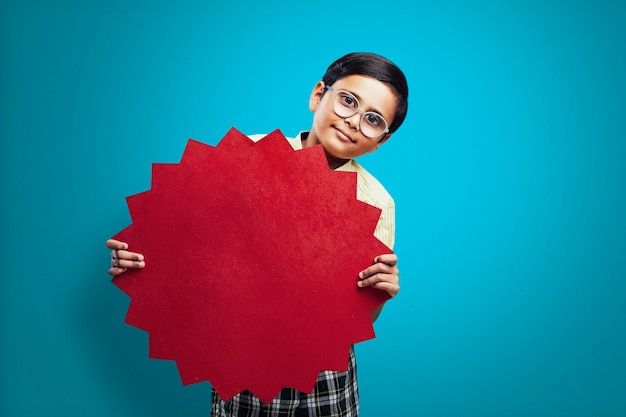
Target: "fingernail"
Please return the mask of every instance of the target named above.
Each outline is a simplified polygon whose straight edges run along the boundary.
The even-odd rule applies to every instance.
[[[144,262],[140,262],[139,265],[140,268],[142,268],[146,265],[145,264]]]
[[[361,271],[359,274],[359,278],[361,279],[364,278],[364,273]]]
[[[363,281],[358,281],[358,286],[361,287],[363,286]]]

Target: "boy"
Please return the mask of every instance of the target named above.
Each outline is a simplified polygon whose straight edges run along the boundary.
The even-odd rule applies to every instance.
[[[385,58],[372,53],[351,53],[337,60],[329,66],[323,78],[314,87],[309,100],[309,108],[314,114],[311,130],[302,132],[289,141],[295,150],[321,144],[325,152],[330,169],[357,172],[357,199],[382,209],[374,235],[389,247],[393,247],[395,226],[393,201],[382,185],[353,159],[366,153],[375,151],[397,130],[404,120],[408,105],[408,88],[405,76],[397,66]],[[358,417],[358,392],[356,378],[356,363],[353,348],[350,348],[348,372],[321,371],[312,394],[305,394],[289,388],[284,388],[270,404],[263,404],[257,397],[246,391],[225,402],[213,391],[212,417],[241,416],[329,416]],[[357,286],[370,286],[395,296],[399,290],[399,274],[396,254],[381,254],[374,259],[374,264],[360,272]],[[110,275],[115,276],[131,268],[143,268],[145,264],[143,255],[128,251],[129,244],[111,239],[105,245],[112,250]],[[382,306],[372,312],[372,321],[376,320],[381,310]],[[264,135],[254,135],[253,140],[259,140]]]

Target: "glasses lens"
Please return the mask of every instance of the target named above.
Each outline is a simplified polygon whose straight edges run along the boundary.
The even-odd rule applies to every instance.
[[[334,104],[334,109],[337,114],[341,117],[349,117],[355,114],[359,108],[359,104],[357,99],[351,93],[341,91],[336,93]]]
[[[370,112],[366,112],[361,119],[361,130],[364,135],[370,137],[375,137],[379,136],[383,134],[387,128],[387,124],[384,118],[380,115],[376,113]]]

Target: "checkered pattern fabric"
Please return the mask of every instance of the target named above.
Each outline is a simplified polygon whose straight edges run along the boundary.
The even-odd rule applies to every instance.
[[[327,371],[321,372],[311,394],[307,394],[288,388],[283,389],[271,403],[267,404],[262,403],[259,398],[246,391],[224,403],[214,389],[212,395],[212,408],[211,417],[358,417],[358,391],[356,373],[356,361],[353,346],[350,350],[348,372],[335,372]]]

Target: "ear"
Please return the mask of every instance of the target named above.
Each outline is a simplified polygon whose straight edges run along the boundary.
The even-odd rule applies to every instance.
[[[376,145],[370,152],[371,153],[375,151],[384,143],[390,138],[392,134],[390,133],[388,133],[380,139]]]
[[[325,91],[325,84],[323,81],[319,81],[315,86],[310,96],[309,107],[310,111],[315,112],[318,106]]]

